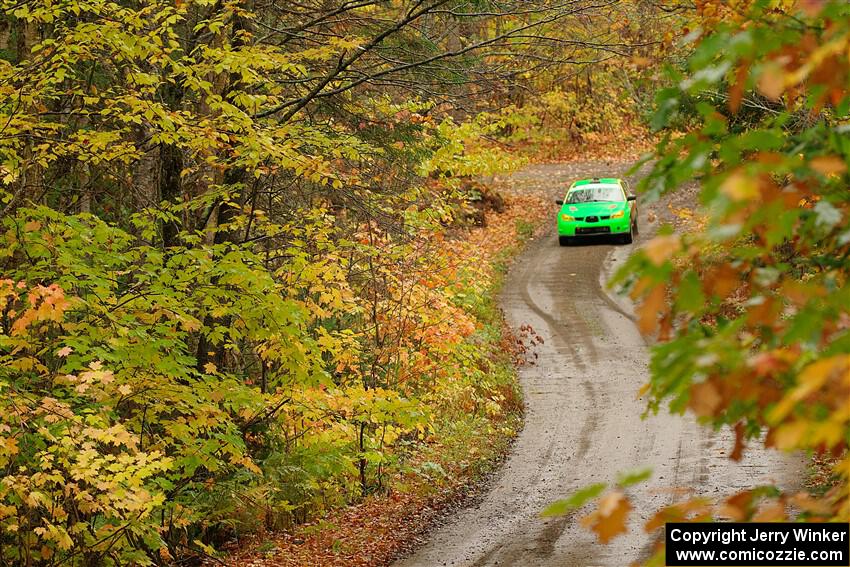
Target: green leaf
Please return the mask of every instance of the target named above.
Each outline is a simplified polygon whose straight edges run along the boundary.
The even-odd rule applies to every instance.
[[[648,479],[652,476],[652,468],[646,468],[623,473],[618,476],[617,485],[624,488],[640,483]]]
[[[551,503],[540,515],[546,517],[563,515],[582,506],[589,501],[599,496],[607,488],[607,484],[603,483],[597,483],[584,488],[574,493],[567,498]]]

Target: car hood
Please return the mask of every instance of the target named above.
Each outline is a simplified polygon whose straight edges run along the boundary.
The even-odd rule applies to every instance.
[[[594,215],[598,216],[609,215],[615,211],[625,209],[626,202],[595,202],[591,203],[563,204],[560,212],[573,216],[583,216]]]

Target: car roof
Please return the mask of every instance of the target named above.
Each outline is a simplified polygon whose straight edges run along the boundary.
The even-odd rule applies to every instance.
[[[585,185],[622,185],[622,180],[618,178],[593,178],[589,179],[584,179],[575,181],[569,188],[577,187]]]

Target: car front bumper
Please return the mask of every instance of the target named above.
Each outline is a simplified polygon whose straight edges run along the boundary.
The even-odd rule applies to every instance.
[[[622,217],[624,218],[601,220],[597,222],[589,223],[582,221],[568,221],[558,220],[558,232],[559,236],[577,237],[584,236],[597,236],[611,234],[622,234],[630,232],[630,218]]]

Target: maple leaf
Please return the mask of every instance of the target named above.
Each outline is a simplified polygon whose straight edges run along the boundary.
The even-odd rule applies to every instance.
[[[659,236],[654,238],[644,247],[643,252],[653,265],[657,266],[661,266],[677,252],[681,249],[681,241],[678,235],[668,235],[664,236]]]
[[[600,501],[597,510],[582,519],[582,525],[592,528],[602,543],[607,543],[616,536],[627,531],[626,524],[627,518],[632,506],[625,494],[620,491],[614,491],[604,496]]]
[[[723,399],[715,385],[710,381],[697,384],[691,385],[689,406],[697,416],[704,417],[714,415],[723,402]]]
[[[738,171],[736,171],[723,182],[720,188],[721,192],[734,201],[745,201],[755,199],[759,194],[757,182],[750,176]]]
[[[71,348],[66,346],[60,349],[55,354],[59,357],[67,357],[74,350]]]
[[[654,332],[658,327],[658,320],[665,302],[665,290],[663,285],[657,285],[644,300],[638,309],[639,320],[638,321],[638,327],[645,335]]]
[[[762,506],[752,518],[753,522],[779,522],[787,520],[786,505],[781,501],[777,501],[772,503]]]
[[[824,175],[835,175],[843,173],[847,170],[847,164],[841,157],[833,155],[831,156],[820,156],[812,159],[810,165],[814,170]]]
[[[707,294],[715,295],[723,300],[727,297],[739,286],[739,277],[738,273],[729,263],[724,263],[708,271],[704,280],[704,288]]]
[[[773,63],[765,67],[759,79],[758,84],[759,91],[771,100],[778,100],[781,96],[785,88],[785,71],[777,64]]]
[[[736,494],[726,499],[720,510],[721,514],[736,522],[744,521],[750,513],[753,500],[753,491],[747,490]]]
[[[735,432],[735,442],[733,450],[730,454],[729,458],[735,461],[740,461],[742,457],[745,446],[745,428],[743,422],[738,422],[735,426],[734,430]]]
[[[811,495],[803,491],[792,496],[790,502],[801,509],[812,514],[828,516],[830,513],[830,506],[825,501],[815,498]]]

